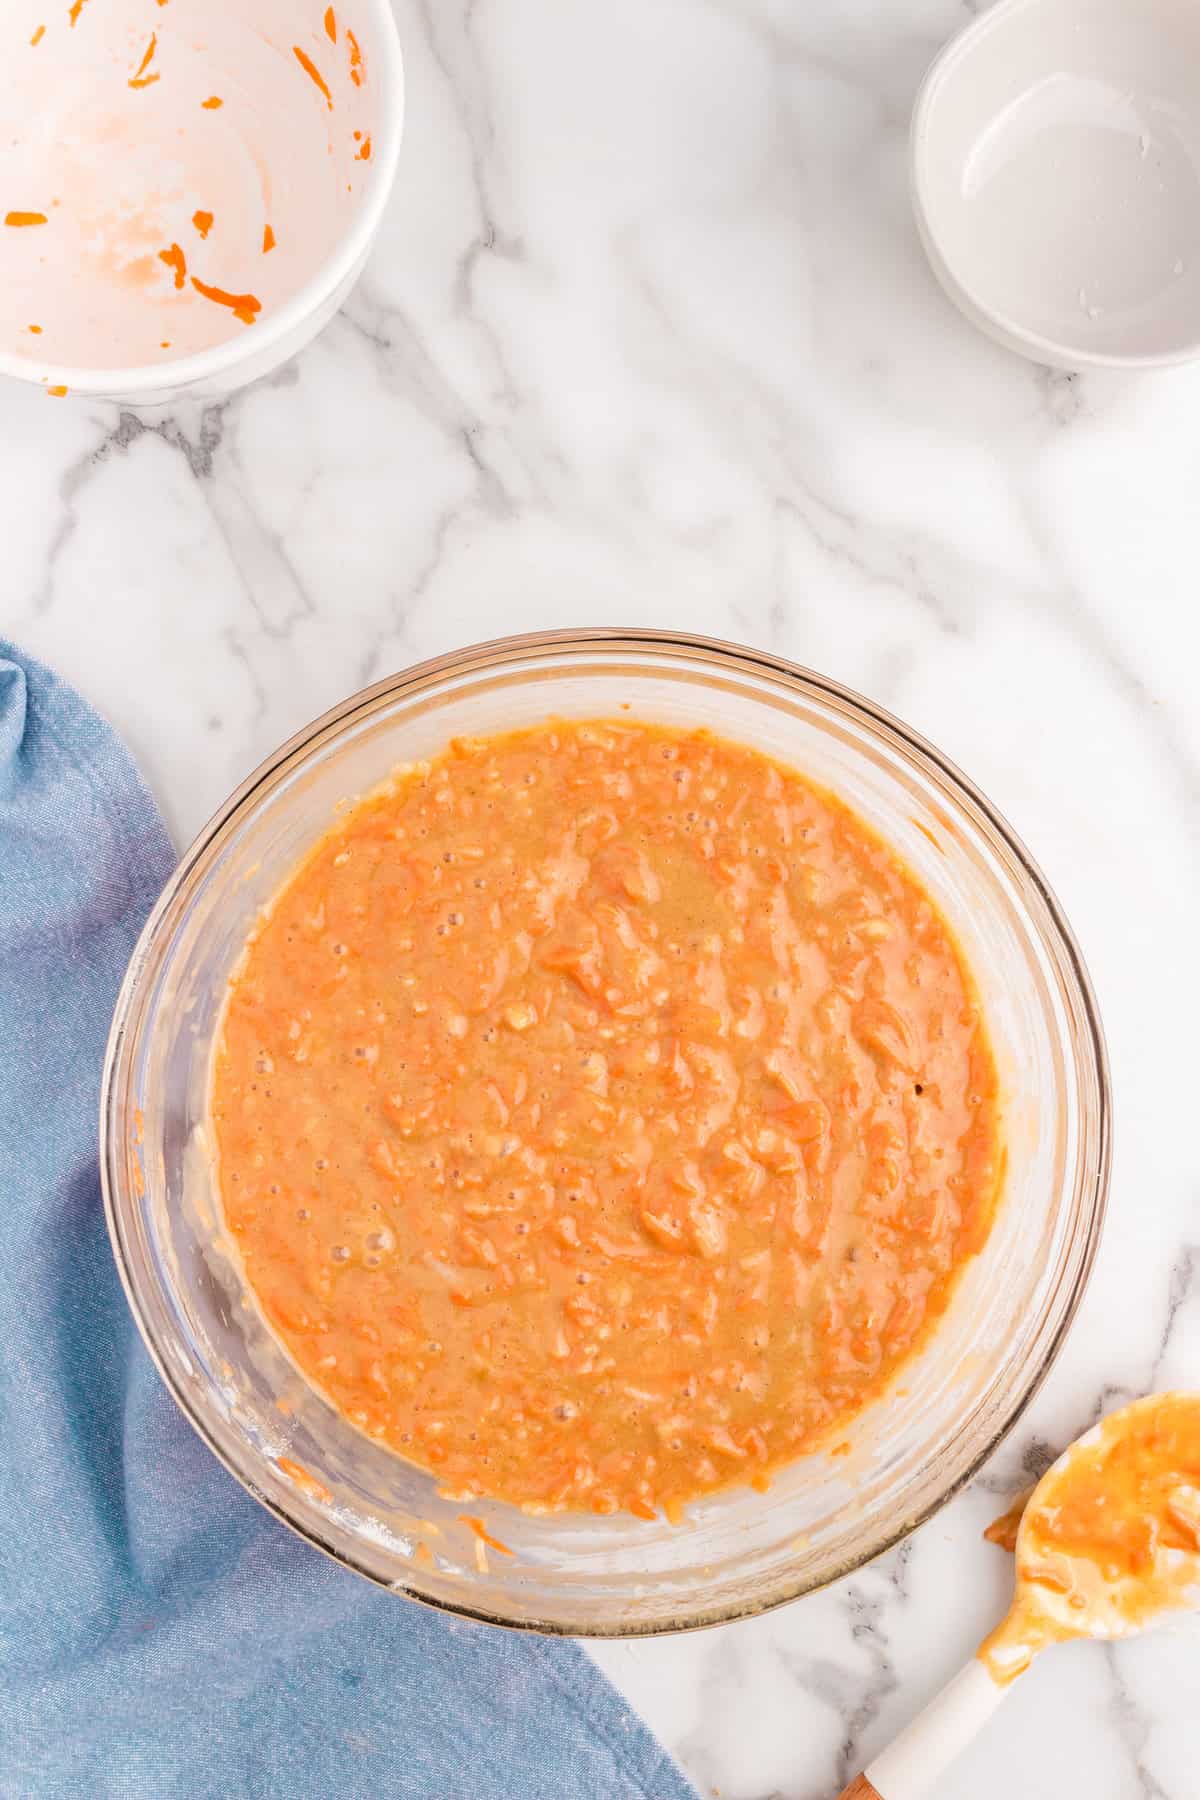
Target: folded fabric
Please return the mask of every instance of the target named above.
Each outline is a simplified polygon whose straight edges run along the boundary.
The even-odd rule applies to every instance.
[[[97,1165],[97,1111],[104,1044],[119,982],[144,919],[175,860],[164,826],[136,769],[107,726],[60,679],[0,640],[0,1517],[0,1795],[162,1800],[265,1796],[297,1800],[384,1796],[434,1800],[685,1800],[694,1790],[578,1646],[453,1621],[376,1590],[297,1540],[249,1499],[194,1435],[151,1368],[126,1307],[105,1233]]]

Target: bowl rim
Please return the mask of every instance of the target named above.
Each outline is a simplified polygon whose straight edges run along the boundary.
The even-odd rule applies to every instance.
[[[776,654],[715,637],[655,628],[606,626],[544,630],[482,641],[402,668],[356,692],[310,721],[259,763],[201,828],[179,861],[143,926],[118,994],[103,1066],[99,1115],[99,1161],[106,1223],[121,1284],[143,1342],[166,1387],[201,1440],[247,1493],[306,1543],[385,1590],[455,1616],[515,1631],[576,1638],[619,1639],[672,1635],[753,1617],[821,1589],[870,1562],[914,1532],[962,1490],[1010,1432],[1041,1387],[1071,1327],[1092,1273],[1106,1218],[1111,1167],[1111,1081],[1106,1042],[1092,983],[1079,946],[1048,881],[1010,824],[951,760],[894,715],[845,685]],[[950,1483],[914,1511],[882,1524],[867,1544],[815,1578],[780,1576],[767,1595],[708,1606],[692,1604],[669,1620],[568,1623],[554,1619],[511,1617],[424,1591],[407,1579],[388,1579],[323,1530],[319,1514],[299,1505],[294,1516],[259,1486],[252,1473],[261,1457],[248,1446],[244,1469],[218,1441],[153,1336],[135,1284],[117,1197],[121,1186],[118,1156],[129,1127],[119,1107],[119,1077],[145,973],[163,922],[178,894],[236,822],[244,806],[298,756],[313,749],[333,730],[369,716],[383,701],[417,694],[442,678],[525,663],[545,653],[618,651],[624,647],[633,652],[689,655],[716,668],[732,665],[841,708],[902,751],[959,804],[975,808],[1041,902],[1085,1024],[1085,1049],[1095,1076],[1094,1118],[1095,1155],[1086,1196],[1090,1202],[1079,1260],[1056,1322],[1020,1389],[1013,1394],[981,1445]]]
[[[373,151],[365,187],[349,226],[326,259],[299,289],[255,328],[230,337],[205,350],[155,363],[107,367],[48,363],[0,349],[0,374],[36,387],[64,387],[74,396],[106,397],[116,393],[133,403],[143,394],[149,402],[163,389],[181,389],[226,376],[284,339],[317,313],[364,259],[379,228],[395,179],[406,117],[404,64],[398,28],[390,0],[359,0],[369,11],[377,33],[371,68],[380,85],[379,123],[373,130]]]
[[[1024,325],[1000,307],[989,305],[979,292],[961,279],[945,254],[927,202],[926,152],[930,118],[946,78],[955,74],[955,65],[980,41],[1004,27],[1016,15],[1045,5],[1079,5],[1081,0],[996,0],[968,22],[937,51],[923,78],[914,101],[909,134],[908,177],[911,202],[920,242],[940,287],[968,322],[1002,347],[1046,366],[1064,369],[1095,368],[1130,371],[1172,368],[1200,358],[1200,326],[1189,344],[1162,351],[1108,351],[1089,348],[1046,335]]]

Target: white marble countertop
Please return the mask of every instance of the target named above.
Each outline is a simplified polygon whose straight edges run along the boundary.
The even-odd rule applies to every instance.
[[[140,757],[181,843],[260,757],[311,716],[378,674],[471,640],[534,626],[616,622],[693,628],[773,648],[859,688],[917,726],[964,766],[1016,824],[1058,890],[1090,961],[1110,1039],[1118,1118],[1110,1224],[1087,1300],[1045,1389],[981,1478],[898,1551],[837,1587],[755,1622],[678,1640],[605,1647],[598,1656],[708,1794],[735,1800],[829,1797],[969,1652],[1002,1605],[1005,1562],[978,1534],[1028,1471],[1114,1400],[1161,1385],[1200,1386],[1200,1158],[1193,1135],[1200,972],[1200,614],[1200,368],[1135,379],[1049,374],[991,347],[951,312],[924,266],[907,209],[905,147],[909,103],[930,54],[967,15],[957,0],[398,0],[410,76],[410,121],[400,181],[379,249],[348,308],[296,365],[219,408],[145,419],[6,385],[0,396],[0,629],[58,666],[110,714]],[[948,1797],[1188,1800],[1199,1791],[1198,1628],[1116,1649],[1055,1651],[937,1791]]]

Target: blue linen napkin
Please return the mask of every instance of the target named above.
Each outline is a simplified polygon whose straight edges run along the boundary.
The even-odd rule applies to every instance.
[[[164,826],[130,756],[81,698],[46,669],[0,639],[0,1530],[0,1795],[125,1800],[344,1800],[696,1800],[677,1768],[578,1647],[451,1620],[374,1589],[296,1539],[250,1499],[191,1432],[145,1355],[123,1297],[105,1233],[97,1166],[98,1079],[115,994],[141,925],[175,860]]]

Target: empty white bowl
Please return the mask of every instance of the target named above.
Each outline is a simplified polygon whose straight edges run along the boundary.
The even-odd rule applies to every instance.
[[[912,182],[917,223],[934,271],[951,299],[974,324],[1005,345],[1044,364],[1143,367],[1174,363],[1200,355],[1200,7],[1192,0],[1001,0],[940,52],[918,95],[912,126]]]

